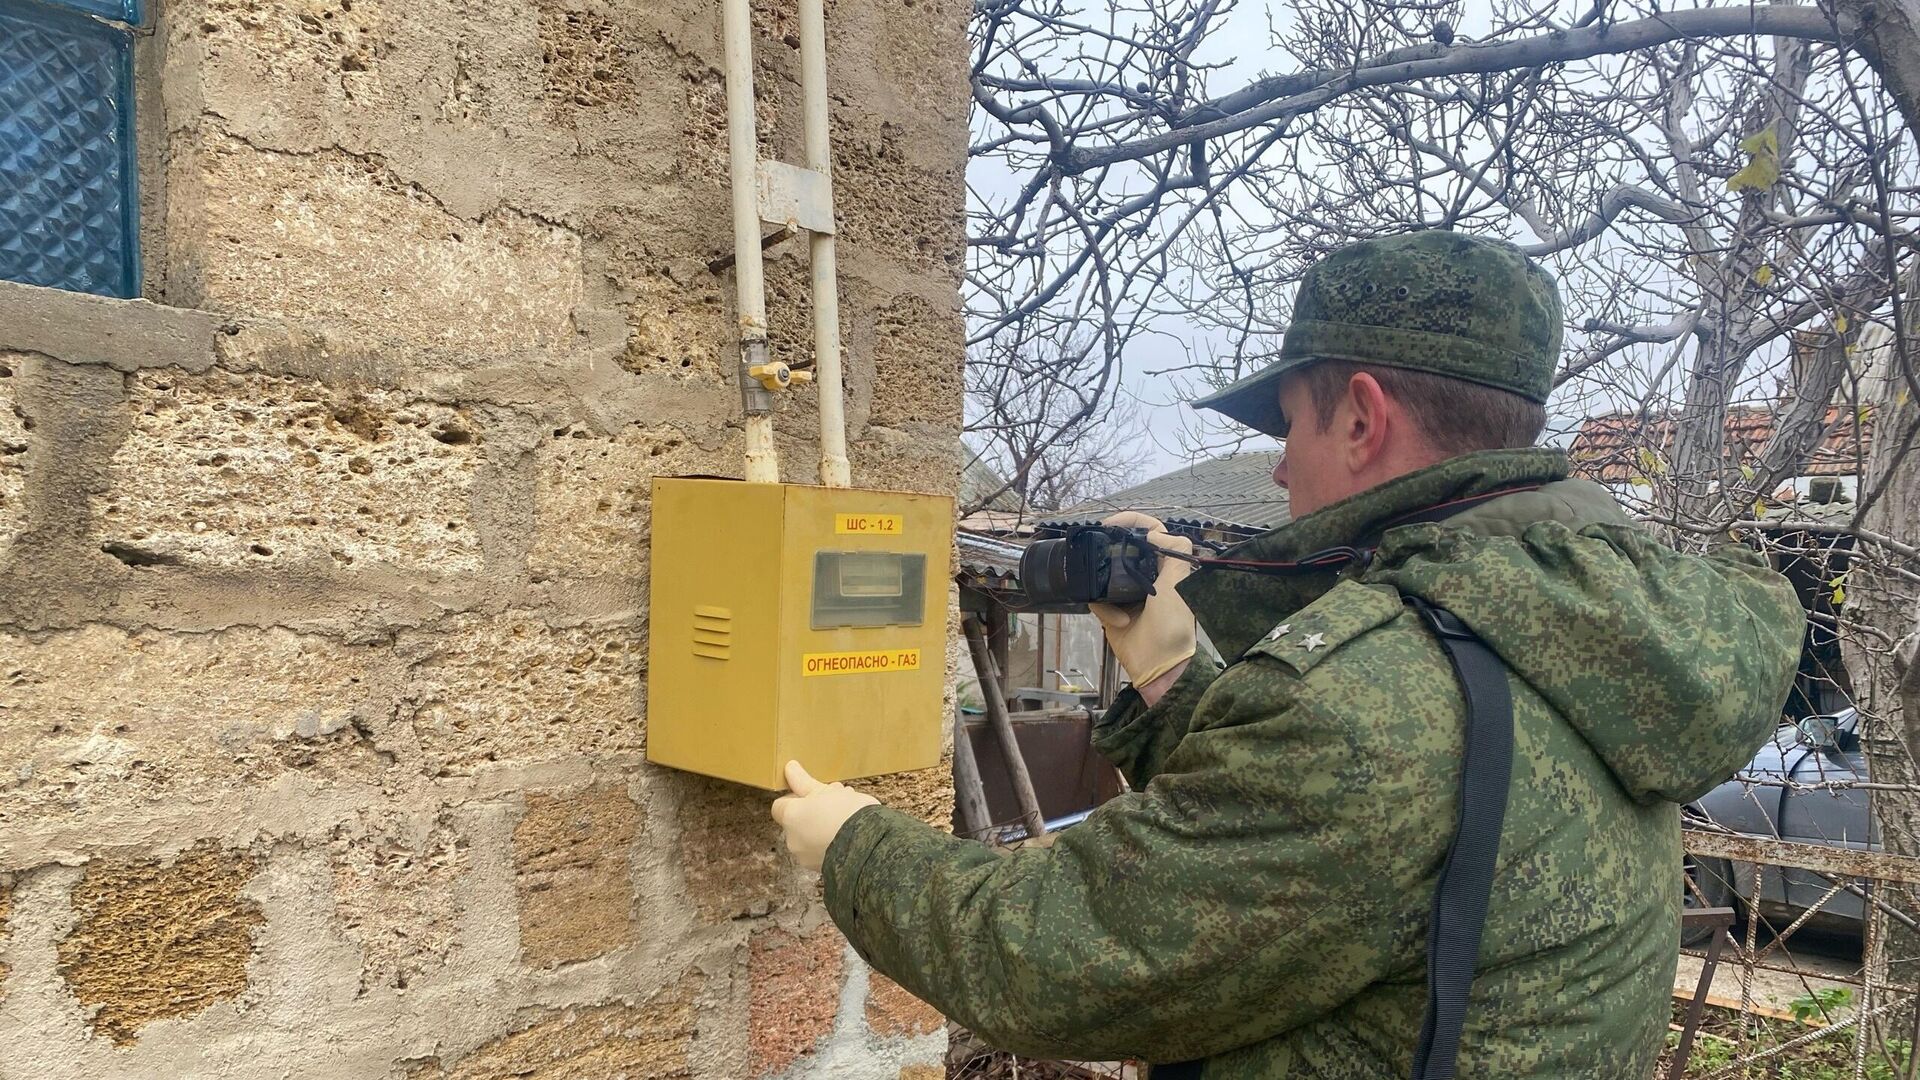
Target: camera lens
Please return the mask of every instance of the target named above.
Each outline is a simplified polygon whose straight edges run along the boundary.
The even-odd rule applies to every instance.
[[[1032,605],[1054,605],[1072,602],[1068,577],[1069,542],[1066,538],[1035,541],[1022,553],[1019,572],[1021,587]]]

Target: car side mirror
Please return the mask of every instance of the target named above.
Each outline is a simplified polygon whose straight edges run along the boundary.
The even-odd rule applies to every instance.
[[[1805,745],[1816,748],[1839,748],[1841,732],[1837,720],[1831,716],[1810,716],[1801,720],[1797,726],[1801,742]]]

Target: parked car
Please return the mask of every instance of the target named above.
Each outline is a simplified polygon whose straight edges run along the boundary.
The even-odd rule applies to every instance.
[[[1858,713],[1851,708],[1831,715],[1816,716],[1779,728],[1740,774],[1683,809],[1688,825],[1858,850],[1880,850],[1878,828],[1871,820],[1866,791],[1844,787],[1784,787],[1778,780],[1808,785],[1865,780],[1869,773],[1857,729]],[[1819,904],[1806,926],[1858,936],[1863,930],[1864,898],[1853,882],[1823,904],[1819,901],[1834,886],[1834,880],[1813,871],[1767,867],[1757,908],[1764,920],[1781,929]],[[1732,906],[1750,914],[1755,908],[1753,865],[1714,858],[1687,856],[1686,872],[1699,888],[1700,898],[1687,891],[1687,906]],[[1697,932],[1684,944],[1697,944],[1707,932]]]

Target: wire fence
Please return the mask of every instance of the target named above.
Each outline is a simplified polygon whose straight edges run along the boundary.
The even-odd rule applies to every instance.
[[[1742,834],[1697,821],[1684,833],[1691,933],[1683,928],[1681,979],[1676,980],[1676,1022],[1657,1076],[1693,1080],[1757,1077],[1912,1080],[1920,1064],[1913,1051],[1920,1034],[1911,966],[1916,919],[1910,887],[1920,883],[1920,859],[1877,851],[1862,836],[1850,847]],[[1726,911],[1725,921],[1698,932],[1705,911]]]

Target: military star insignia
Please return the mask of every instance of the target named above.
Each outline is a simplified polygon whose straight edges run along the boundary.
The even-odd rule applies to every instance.
[[[1306,636],[1301,643],[1304,649],[1309,652],[1325,645],[1324,634],[1320,633],[1314,633]]]
[[[1287,623],[1283,623],[1272,629],[1264,638],[1265,641],[1274,641],[1291,632],[1291,626]]]

